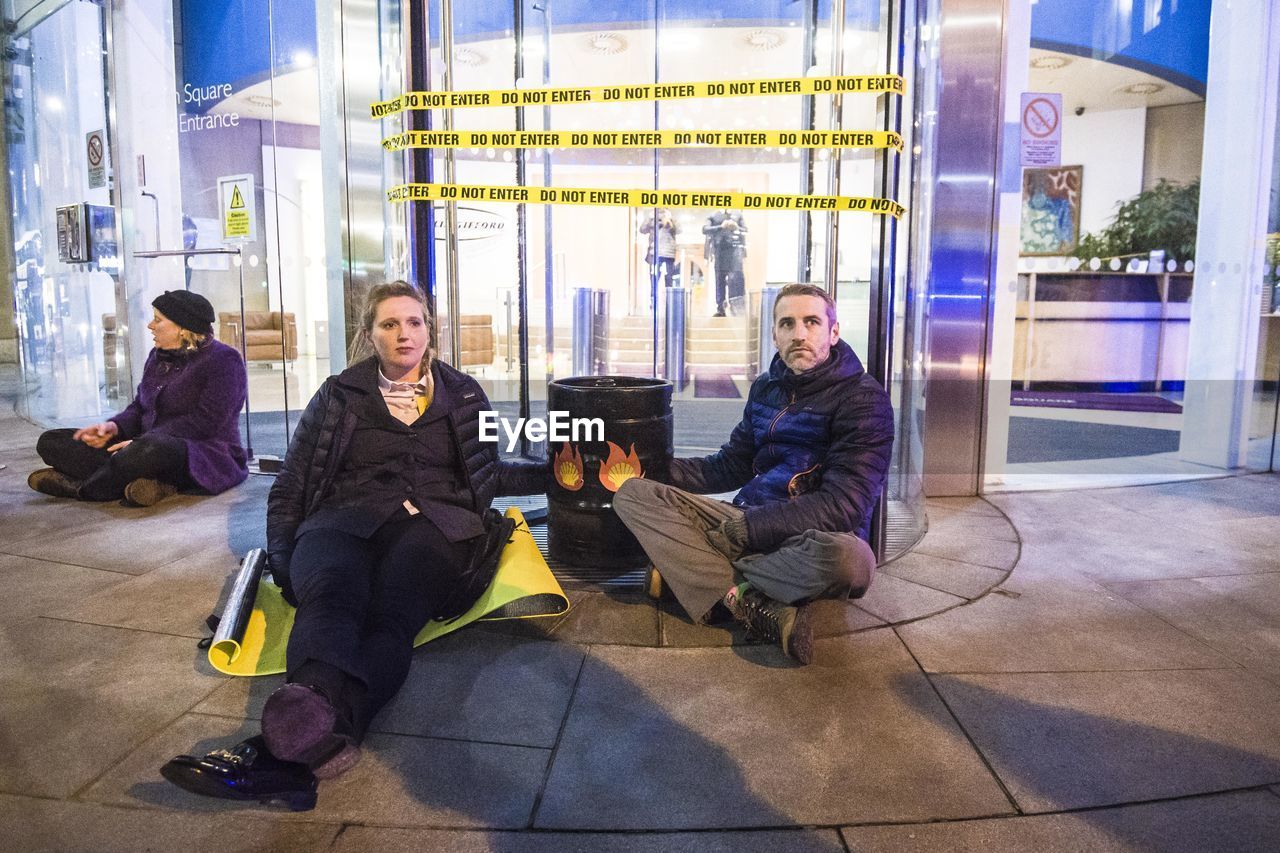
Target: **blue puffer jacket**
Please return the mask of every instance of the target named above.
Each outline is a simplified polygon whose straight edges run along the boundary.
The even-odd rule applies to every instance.
[[[776,354],[768,370],[753,383],[741,422],[735,427],[727,443],[711,457],[672,460],[670,483],[695,493],[715,493],[741,488],[733,503],[745,509],[751,551],[770,551],[788,538],[809,529],[855,533],[866,540],[872,511],[883,487],[890,463],[894,433],[892,409],[888,395],[877,381],[867,374],[851,347],[839,340],[825,362],[804,373],[794,374]]]

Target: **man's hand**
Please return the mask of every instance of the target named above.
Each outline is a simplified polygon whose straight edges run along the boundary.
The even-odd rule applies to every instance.
[[[746,552],[747,544],[747,532],[745,518],[726,520],[719,525],[706,531],[706,536],[709,543],[728,559],[732,561],[740,557]]]
[[[81,441],[94,448],[104,448],[119,431],[118,425],[113,421],[106,421],[77,430],[73,435],[73,439]]]

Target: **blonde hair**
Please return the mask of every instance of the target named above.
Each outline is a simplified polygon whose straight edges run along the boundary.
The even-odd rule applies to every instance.
[[[209,339],[210,335],[193,332],[185,328],[179,328],[178,334],[180,342],[178,349],[184,353],[190,353],[195,351]]]
[[[425,297],[417,287],[403,280],[397,280],[373,286],[367,293],[359,315],[359,325],[349,347],[348,356],[349,364],[361,360],[375,353],[371,335],[378,308],[381,302],[391,298],[402,297],[412,298],[421,305],[424,320],[428,330],[428,345],[423,357],[422,364],[423,374],[428,373],[433,355],[434,329],[433,319]]]

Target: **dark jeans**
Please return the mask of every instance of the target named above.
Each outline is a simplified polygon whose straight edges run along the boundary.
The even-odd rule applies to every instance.
[[[726,304],[728,300],[745,295],[745,282],[742,268],[721,270],[718,266],[715,271],[716,287],[716,298],[717,312],[726,313]]]
[[[656,265],[656,277],[668,288],[672,287],[676,271],[676,262],[675,258],[663,257],[658,257]]]
[[[330,529],[309,530],[299,537],[290,562],[290,578],[299,605],[287,647],[288,680],[322,688],[350,723],[353,735],[361,740],[373,718],[401,687],[410,668],[414,637],[433,615],[433,605],[466,566],[477,538],[452,544],[429,518],[400,513],[367,539]]]
[[[135,439],[126,447],[112,454],[104,448],[94,448],[74,438],[74,429],[55,429],[44,432],[37,441],[37,452],[47,465],[75,480],[83,481],[78,495],[82,500],[103,501],[122,498],[125,486],[134,480],[144,478],[160,480],[184,489],[196,486],[188,474],[187,448],[184,441],[167,435],[147,434]]]

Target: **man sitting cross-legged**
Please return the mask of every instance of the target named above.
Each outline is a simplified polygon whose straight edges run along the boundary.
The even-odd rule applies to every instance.
[[[867,542],[871,515],[886,478],[893,440],[893,413],[887,393],[866,371],[848,344],[840,340],[833,299],[817,286],[793,284],[781,289],[773,310],[773,338],[778,350],[768,370],[753,382],[742,419],[720,451],[708,457],[672,460],[669,485],[644,479],[626,480],[615,496],[613,507],[655,564],[651,582],[665,582],[693,620],[712,621],[718,604],[754,632],[779,643],[787,654],[805,664],[812,654],[812,630],[804,604],[819,598],[861,597],[871,582],[876,560]],[[731,504],[700,496],[740,489]]]

